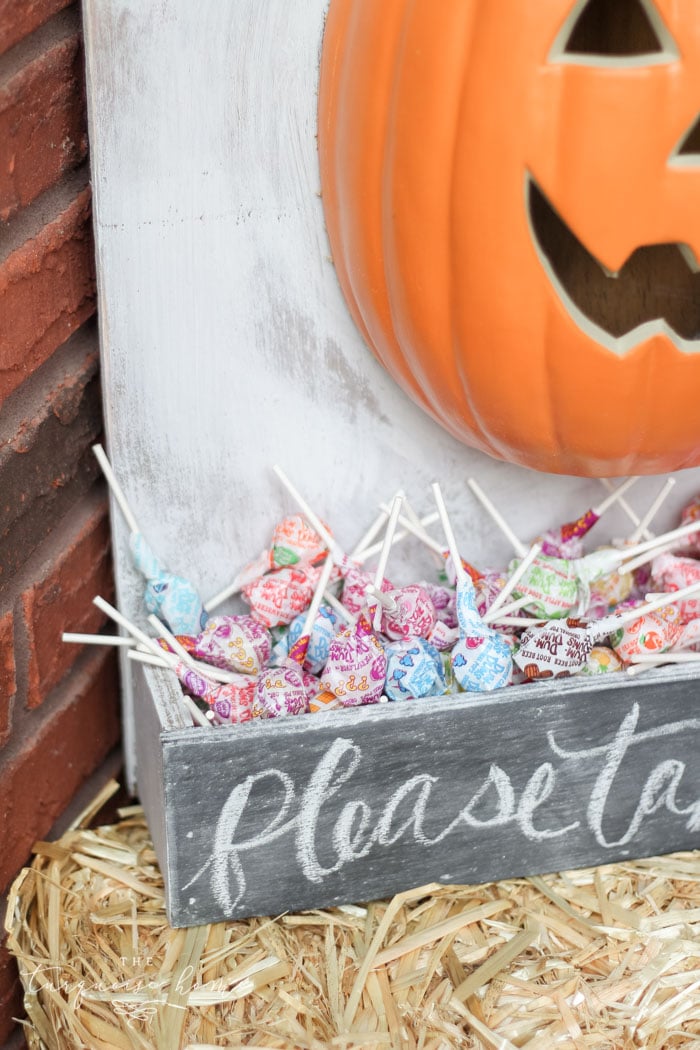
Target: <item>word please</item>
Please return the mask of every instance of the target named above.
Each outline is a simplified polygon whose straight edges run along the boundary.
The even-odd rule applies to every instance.
[[[519,793],[507,772],[494,762],[476,789],[455,783],[454,775],[442,778],[422,771],[399,783],[388,798],[372,798],[371,782],[376,775],[360,746],[347,737],[337,737],[319,760],[301,791],[290,774],[278,768],[268,768],[244,778],[230,793],[220,813],[209,858],[184,888],[193,885],[208,869],[212,892],[220,906],[228,911],[237,908],[248,890],[242,859],[286,835],[291,837],[298,867],[305,878],[316,884],[353,862],[392,846],[404,837],[429,850],[466,828],[476,832],[512,825],[531,843],[570,836],[584,824],[604,850],[624,846],[635,838],[647,817],[662,810],[683,819],[688,830],[700,830],[700,799],[679,803],[687,763],[676,757],[658,760],[661,740],[671,738],[687,757],[694,753],[693,738],[700,728],[700,719],[689,719],[638,732],[639,707],[634,704],[610,741],[581,750],[563,750],[552,732],[547,733],[545,751],[553,760],[537,764]],[[619,820],[618,808],[625,805],[627,826],[615,839],[608,839],[604,829],[611,812]],[[630,803],[629,776],[620,772],[627,755],[637,787]],[[576,790],[566,783],[565,769],[578,769]],[[266,821],[262,827],[253,820],[264,797]],[[581,767],[592,784],[581,797]],[[562,811],[579,818],[565,822]],[[644,743],[646,759],[638,753]],[[644,779],[645,760],[650,768]],[[247,835],[241,828],[255,829]]]

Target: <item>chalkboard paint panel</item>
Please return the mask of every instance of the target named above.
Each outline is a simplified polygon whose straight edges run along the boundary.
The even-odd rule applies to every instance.
[[[644,681],[569,682],[512,688],[495,697],[455,697],[215,730],[175,730],[162,733],[170,920],[176,926],[372,899],[428,882],[479,882],[656,854],[700,846],[700,769],[696,760],[700,736],[697,681],[689,671],[666,670],[649,674]]]

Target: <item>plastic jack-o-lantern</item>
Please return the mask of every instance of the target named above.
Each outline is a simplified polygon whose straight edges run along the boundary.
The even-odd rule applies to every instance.
[[[452,434],[489,454],[541,470],[590,475],[661,472],[700,464],[700,15],[697,0],[331,0],[324,41],[320,87],[319,140],[325,214],[336,270],[355,321],[378,358],[408,393]]]

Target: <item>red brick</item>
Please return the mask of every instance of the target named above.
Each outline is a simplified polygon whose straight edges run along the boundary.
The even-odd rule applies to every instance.
[[[14,649],[14,620],[12,611],[8,611],[0,617],[0,747],[5,743],[9,735],[13,700],[16,692],[16,679]]]
[[[82,49],[79,35],[74,33],[69,38],[58,41],[54,46],[30,63],[0,87],[0,221],[6,221],[16,212],[30,203],[87,156],[87,139]]]
[[[0,55],[42,25],[51,17],[68,6],[74,0],[0,0]]]
[[[78,512],[74,512],[52,537],[51,547],[57,554],[54,560],[46,565],[43,573],[21,597],[29,647],[29,671],[27,706],[31,708],[38,706],[67,673],[81,651],[79,647],[61,642],[62,631],[96,633],[105,621],[104,615],[91,601],[96,593],[110,600],[113,590],[110,551],[110,539],[107,502],[102,499],[96,504],[94,499],[87,504],[87,516],[81,506]]]
[[[113,651],[98,650],[87,654],[51,699],[50,710],[41,709],[32,716],[36,721],[22,748],[0,761],[0,893],[5,889],[28,858],[33,843],[47,834],[56,818],[65,808],[75,793],[119,739],[119,702],[116,657]]]
[[[86,187],[58,218],[46,225],[38,235],[10,254],[0,266],[0,403],[49,357],[95,310],[95,286],[90,190]]]

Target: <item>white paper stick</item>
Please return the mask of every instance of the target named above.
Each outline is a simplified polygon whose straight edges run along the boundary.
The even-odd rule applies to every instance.
[[[389,509],[385,509],[383,504],[379,514],[353,549],[349,556],[353,561],[367,547],[371,544],[388,519],[389,513]]]
[[[490,615],[497,611],[502,605],[505,600],[513,591],[527,570],[536,558],[541,552],[541,544],[534,544],[527,553],[508,580],[491,605],[488,611]],[[532,596],[529,601],[533,601]]]
[[[639,476],[633,476],[628,478],[617,487],[611,486],[611,490],[608,496],[599,504],[592,508],[593,513],[599,518],[613,505],[617,502],[621,502],[623,495],[639,480]]]
[[[303,512],[309,523],[321,537],[336,561],[344,561],[345,555],[337,542],[328,531],[326,527],[292,483],[281,468],[277,465],[273,465],[273,470]]]
[[[95,444],[92,448],[110,488],[131,533],[139,533],[140,530],[123,491],[117,479],[101,444]]]
[[[381,585],[384,578],[387,563],[403,501],[403,495],[399,494],[394,499],[391,509],[382,547],[376,569],[373,582],[375,589],[381,590]],[[382,606],[378,603],[375,610],[373,627],[378,631],[381,623]]]
[[[334,561],[333,557],[330,553],[325,561],[310,604],[307,613],[302,629],[302,637],[310,636],[317,615],[334,566]]]
[[[172,663],[172,654],[168,654],[158,646],[156,641],[148,636],[139,628],[130,621],[117,609],[100,596],[93,597],[93,603],[117,623],[123,627],[149,651],[160,658]]]
[[[619,498],[617,502],[620,508],[627,516],[634,526],[638,526],[640,521],[639,516],[624,498]],[[615,491],[615,487],[609,479],[599,479],[602,485],[611,493]],[[647,540],[653,539],[653,533],[647,528],[643,534]]]
[[[381,551],[384,541],[374,544],[360,553],[354,560],[361,565],[363,564]],[[397,531],[394,536],[392,542],[392,546],[400,542],[409,535],[409,529],[402,531]],[[438,514],[433,512],[421,519],[421,525],[429,525],[438,520]]]
[[[171,631],[154,614],[148,615],[148,620],[159,636],[165,639],[169,644],[175,653],[179,656],[180,660],[186,663],[194,663],[194,659],[182,645]]]
[[[613,614],[602,618],[597,624],[604,633],[609,633],[607,629],[608,625],[614,630],[625,624],[675,602],[684,600],[700,591],[700,581],[689,586],[673,592],[667,593],[649,603],[645,603],[633,609],[629,609],[620,614]]]
[[[444,558],[445,551],[445,547],[427,533],[423,527],[421,519],[416,523],[404,514],[399,515],[399,525],[412,535],[420,540],[427,547]],[[383,510],[388,509],[384,504],[380,504]]]
[[[450,520],[447,511],[439,483],[434,482],[431,487],[445,536],[448,548],[454,567],[457,579],[461,583],[465,582],[467,575],[466,571],[463,566]]]
[[[501,530],[512,546],[517,556],[522,558],[526,556],[527,552],[527,548],[520,539],[516,536],[511,528],[502,515],[481,488],[474,478],[468,478],[467,483],[471,490],[495,523]]]
[[[148,618],[158,635],[166,640],[181,662],[185,664],[201,676],[210,681],[213,686],[220,683],[224,684],[236,681],[238,676],[236,672],[221,669],[211,664],[195,659],[182,645],[169,629],[152,613]]]
[[[675,478],[669,477],[664,484],[637,527],[630,537],[630,544],[638,543],[661,506],[668,496],[676,483]]]
[[[192,698],[183,694],[182,698],[184,703],[195,723],[199,725],[210,729],[213,728],[212,722],[201,712]]]
[[[327,589],[324,594],[325,601],[348,625],[354,624],[355,619],[348,609],[346,608],[332,592]]]
[[[232,583],[206,601],[203,606],[206,612],[209,613],[213,611],[226,601],[230,597],[240,592],[242,588],[237,579]]]
[[[173,670],[173,665],[165,659],[165,652],[162,659],[149,651],[144,651],[137,649],[130,649],[127,653],[128,658],[134,661],[152,666],[156,666]]]
[[[489,621],[488,626],[492,627],[496,625],[524,627],[530,627],[542,625],[552,622],[545,619],[536,619],[521,617],[504,616],[500,617],[493,621]]]
[[[482,618],[486,624],[492,621],[499,621],[502,615],[511,615],[528,604],[532,603],[533,599],[531,595],[527,595],[505,606],[500,606],[492,616],[493,605],[489,607]]]
[[[689,663],[700,662],[700,653],[696,652],[669,652],[660,654],[641,654],[630,657],[628,661],[632,664],[640,664],[655,665],[665,663]]]
[[[373,584],[369,584],[366,589],[366,593],[370,594],[381,606],[384,610],[390,613],[395,613],[398,607],[396,600],[386,593],[382,591]]]
[[[639,544],[621,552],[626,557],[633,558],[641,554],[659,547],[663,546],[667,547],[675,541],[700,530],[698,522],[692,522],[685,525],[661,534],[657,536],[652,540]],[[624,563],[618,571],[627,571]]]
[[[122,647],[131,647],[135,644],[133,638],[119,635],[111,635],[89,634],[70,632],[64,632],[62,635],[62,641],[66,643],[101,645],[108,645]]]

